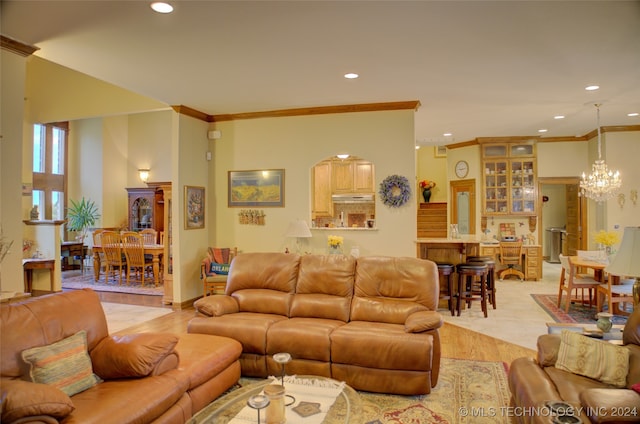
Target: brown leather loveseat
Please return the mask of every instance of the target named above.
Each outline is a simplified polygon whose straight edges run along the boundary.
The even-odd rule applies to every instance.
[[[19,303],[3,304],[0,308],[0,339],[2,423],[79,423],[83,424],[126,423],[183,423],[238,381],[240,374],[240,344],[233,339],[197,334],[142,333],[109,336],[105,316],[98,295],[90,289],[85,289],[32,298]]]
[[[205,297],[195,302],[195,307],[200,316],[193,318],[188,325],[188,333],[201,333],[235,338],[242,343],[243,351],[241,358],[242,374],[246,376],[263,377],[280,374],[282,368],[271,358],[275,353],[288,352],[293,358],[285,367],[288,374],[305,374],[325,376],[344,381],[355,389],[376,392],[403,394],[426,394],[437,384],[441,354],[439,332],[443,319],[437,311],[439,292],[437,267],[432,261],[413,258],[369,257],[354,258],[341,255],[304,255],[277,253],[245,253],[236,257],[231,264],[225,294]]]
[[[565,332],[561,334],[547,334],[539,336],[537,358],[518,358],[511,364],[509,372],[509,382],[515,414],[521,423],[550,423],[552,418],[548,415],[555,413],[553,405],[561,405],[555,409],[580,418],[583,423],[605,423],[640,422],[640,395],[636,390],[640,391],[640,309],[637,308],[629,318],[623,332],[623,346],[615,346],[601,340],[594,340],[577,333]],[[562,406],[562,402],[571,406]]]

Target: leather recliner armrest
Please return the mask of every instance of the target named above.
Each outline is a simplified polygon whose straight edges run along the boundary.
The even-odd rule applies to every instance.
[[[93,369],[96,374],[104,379],[131,378],[162,374],[172,369],[176,369],[180,363],[175,347],[179,339],[177,335],[166,333],[140,333],[120,336],[111,336],[103,339],[90,353]]]
[[[617,389],[593,388],[582,391],[579,396],[582,407],[592,423],[625,422],[640,422],[640,394],[631,389]]]
[[[220,316],[227,314],[238,313],[239,311],[239,306],[235,298],[227,295],[216,295],[214,296],[208,296],[198,299],[194,304],[196,311],[210,317]]]
[[[438,329],[443,325],[443,319],[441,314],[435,311],[420,311],[412,313],[408,316],[405,322],[405,331],[409,333],[416,333]]]

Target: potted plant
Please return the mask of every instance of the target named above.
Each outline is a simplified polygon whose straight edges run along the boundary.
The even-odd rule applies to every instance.
[[[94,201],[83,198],[77,202],[71,199],[70,201],[71,205],[67,210],[67,229],[70,231],[75,231],[80,233],[79,239],[83,243],[87,233],[88,229],[95,224],[100,215]]]

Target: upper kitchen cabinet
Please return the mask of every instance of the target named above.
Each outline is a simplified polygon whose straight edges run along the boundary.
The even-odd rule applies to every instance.
[[[325,160],[313,167],[312,174],[312,198],[313,202],[312,209],[312,218],[315,219],[316,217],[329,216],[333,216],[333,206],[331,197],[332,193],[331,185],[332,175],[331,160]]]
[[[483,213],[487,215],[535,215],[537,211],[537,201],[536,188],[537,184],[535,143],[531,142],[523,142],[519,143],[487,144],[482,145],[483,172]]]
[[[343,160],[337,159],[332,161],[332,189],[333,193],[374,193],[374,177],[373,164],[367,161],[356,159],[347,159]]]

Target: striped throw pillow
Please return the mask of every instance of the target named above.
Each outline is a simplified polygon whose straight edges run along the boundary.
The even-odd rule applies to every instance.
[[[74,335],[47,346],[37,347],[27,349],[22,352],[22,357],[26,364],[30,367],[29,374],[32,382],[52,385],[61,390],[70,397],[89,388],[102,381],[98,376],[93,373],[91,361],[87,351],[86,331],[82,330]]]

